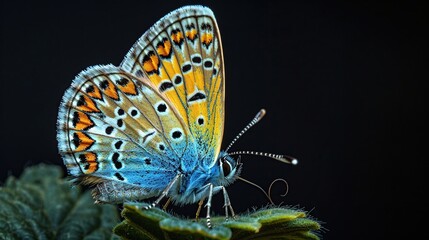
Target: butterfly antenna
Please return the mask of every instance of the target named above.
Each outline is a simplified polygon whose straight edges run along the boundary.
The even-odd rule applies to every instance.
[[[229,152],[228,151],[239,138],[253,126],[257,123],[264,117],[266,113],[265,109],[261,109],[249,124],[236,136],[226,149],[225,152]]]
[[[270,196],[263,188],[256,184],[248,180],[238,176],[237,179],[238,179],[255,187],[262,191],[266,197],[267,197],[271,204],[274,204],[271,197]],[[270,188],[269,192],[271,190],[271,186],[270,184]]]
[[[231,156],[234,155],[252,155],[268,157],[279,161],[285,163],[296,165],[298,164],[298,160],[297,159],[290,156],[284,155],[275,154],[262,152],[250,151],[234,151],[236,152],[229,153],[227,154]]]
[[[271,190],[274,184],[275,183],[279,181],[283,182],[284,183],[286,187],[286,191],[285,193],[280,195],[281,197],[285,197],[288,194],[289,190],[289,186],[286,180],[281,178],[276,178],[278,179],[273,180],[270,185],[268,191],[269,196],[271,196]]]
[[[273,181],[271,183],[268,190],[268,193],[261,187],[258,185],[248,180],[241,177],[237,177],[237,179],[238,179],[257,188],[263,192],[270,202],[270,203],[274,205],[274,203],[271,196],[271,190],[274,184],[275,183],[279,181],[283,182],[284,183],[286,187],[286,191],[285,193],[280,195],[281,197],[285,197],[287,194],[289,190],[289,187],[286,181],[287,180],[285,180],[281,178],[276,179]]]

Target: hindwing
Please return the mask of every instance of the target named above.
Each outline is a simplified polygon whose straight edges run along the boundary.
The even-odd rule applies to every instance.
[[[60,152],[70,173],[75,176],[86,174],[106,180],[113,180],[153,190],[158,190],[163,188],[173,179],[181,165],[181,158],[196,158],[195,143],[188,138],[190,134],[189,129],[175,108],[169,101],[145,81],[141,80],[119,68],[111,65],[91,67],[78,75],[64,95],[58,118],[58,138]]]

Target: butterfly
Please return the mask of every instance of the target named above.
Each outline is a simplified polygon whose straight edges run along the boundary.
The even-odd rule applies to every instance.
[[[157,197],[150,207],[157,205],[165,196],[177,204],[187,204],[199,202],[200,207],[207,198],[207,225],[211,228],[210,219],[211,195],[223,191],[225,203],[225,215],[235,215],[225,187],[238,178],[241,168],[240,159],[233,159],[233,155],[250,154],[265,155],[246,151],[228,153],[229,148],[245,131],[261,119],[265,113],[263,109],[236,138],[225,151],[220,151],[224,127],[225,103],[225,71],[220,32],[213,12],[205,6],[187,6],[178,9],[163,17],[138,39],[119,66],[109,65],[99,65],[90,67],[78,74],[64,95],[59,110],[57,125],[57,136],[59,151],[70,175],[80,184],[93,186],[93,197],[97,203],[116,203]],[[281,155],[265,154],[270,157],[290,163],[287,157]]]

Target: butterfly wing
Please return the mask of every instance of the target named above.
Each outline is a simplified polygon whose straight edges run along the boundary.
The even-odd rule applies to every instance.
[[[137,76],[142,76],[148,78],[153,86],[165,97],[178,112],[180,116],[188,127],[196,144],[198,154],[198,158],[183,158],[182,163],[184,170],[193,168],[197,159],[205,166],[211,167],[215,162],[220,150],[224,126],[224,76],[223,55],[220,35],[215,17],[210,9],[202,6],[189,6],[175,10],[160,20],[136,42],[119,67]]]
[[[65,164],[71,175],[78,177],[86,176],[92,179],[98,179],[95,183],[116,182],[122,187],[129,185],[144,189],[145,198],[155,195],[164,188],[176,175],[182,159],[185,153],[189,153],[188,148],[195,149],[194,143],[185,136],[190,135],[189,130],[170,103],[145,81],[134,77],[114,65],[91,67],[78,75],[63,97],[58,118],[58,135],[59,149]]]

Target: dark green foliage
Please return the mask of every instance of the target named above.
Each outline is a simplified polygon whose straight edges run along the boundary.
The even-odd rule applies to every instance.
[[[82,193],[78,187],[71,187],[68,181],[62,178],[62,172],[61,168],[54,166],[39,165],[34,167],[27,168],[19,178],[9,177],[4,185],[0,189],[0,239],[112,239],[112,228],[119,222],[119,218],[116,207],[111,205],[94,205],[94,202],[89,193]]]
[[[317,221],[307,218],[305,212],[301,211],[284,208],[269,208],[256,211],[227,221],[222,217],[216,217],[211,220],[214,225],[212,229],[207,229],[204,218],[199,222],[197,222],[173,216],[157,208],[146,210],[142,210],[143,204],[124,204],[124,209],[121,215],[126,219],[114,228],[114,232],[118,235],[125,239],[150,239],[154,240],[169,239],[216,239],[220,240],[237,239],[243,240],[248,239],[260,240],[265,239],[288,239],[292,240],[319,239],[314,232],[320,229],[320,225]]]
[[[172,215],[157,208],[142,210],[144,203],[126,203],[122,212],[124,219],[120,224],[116,206],[110,205],[95,205],[89,193],[82,193],[78,187],[72,187],[67,180],[63,178],[61,168],[54,166],[39,165],[34,167],[27,168],[19,178],[9,177],[4,185],[0,187],[0,239],[118,239],[111,231],[125,239],[149,239],[153,240],[170,239],[217,239],[221,240],[234,239],[244,240],[249,239],[257,240],[268,239],[288,239],[292,240],[319,239],[316,234],[320,228],[319,222],[307,217],[305,211],[283,208],[268,208],[241,215],[235,219],[225,221],[224,217],[212,217],[213,229],[207,229],[205,219],[198,222]]]

